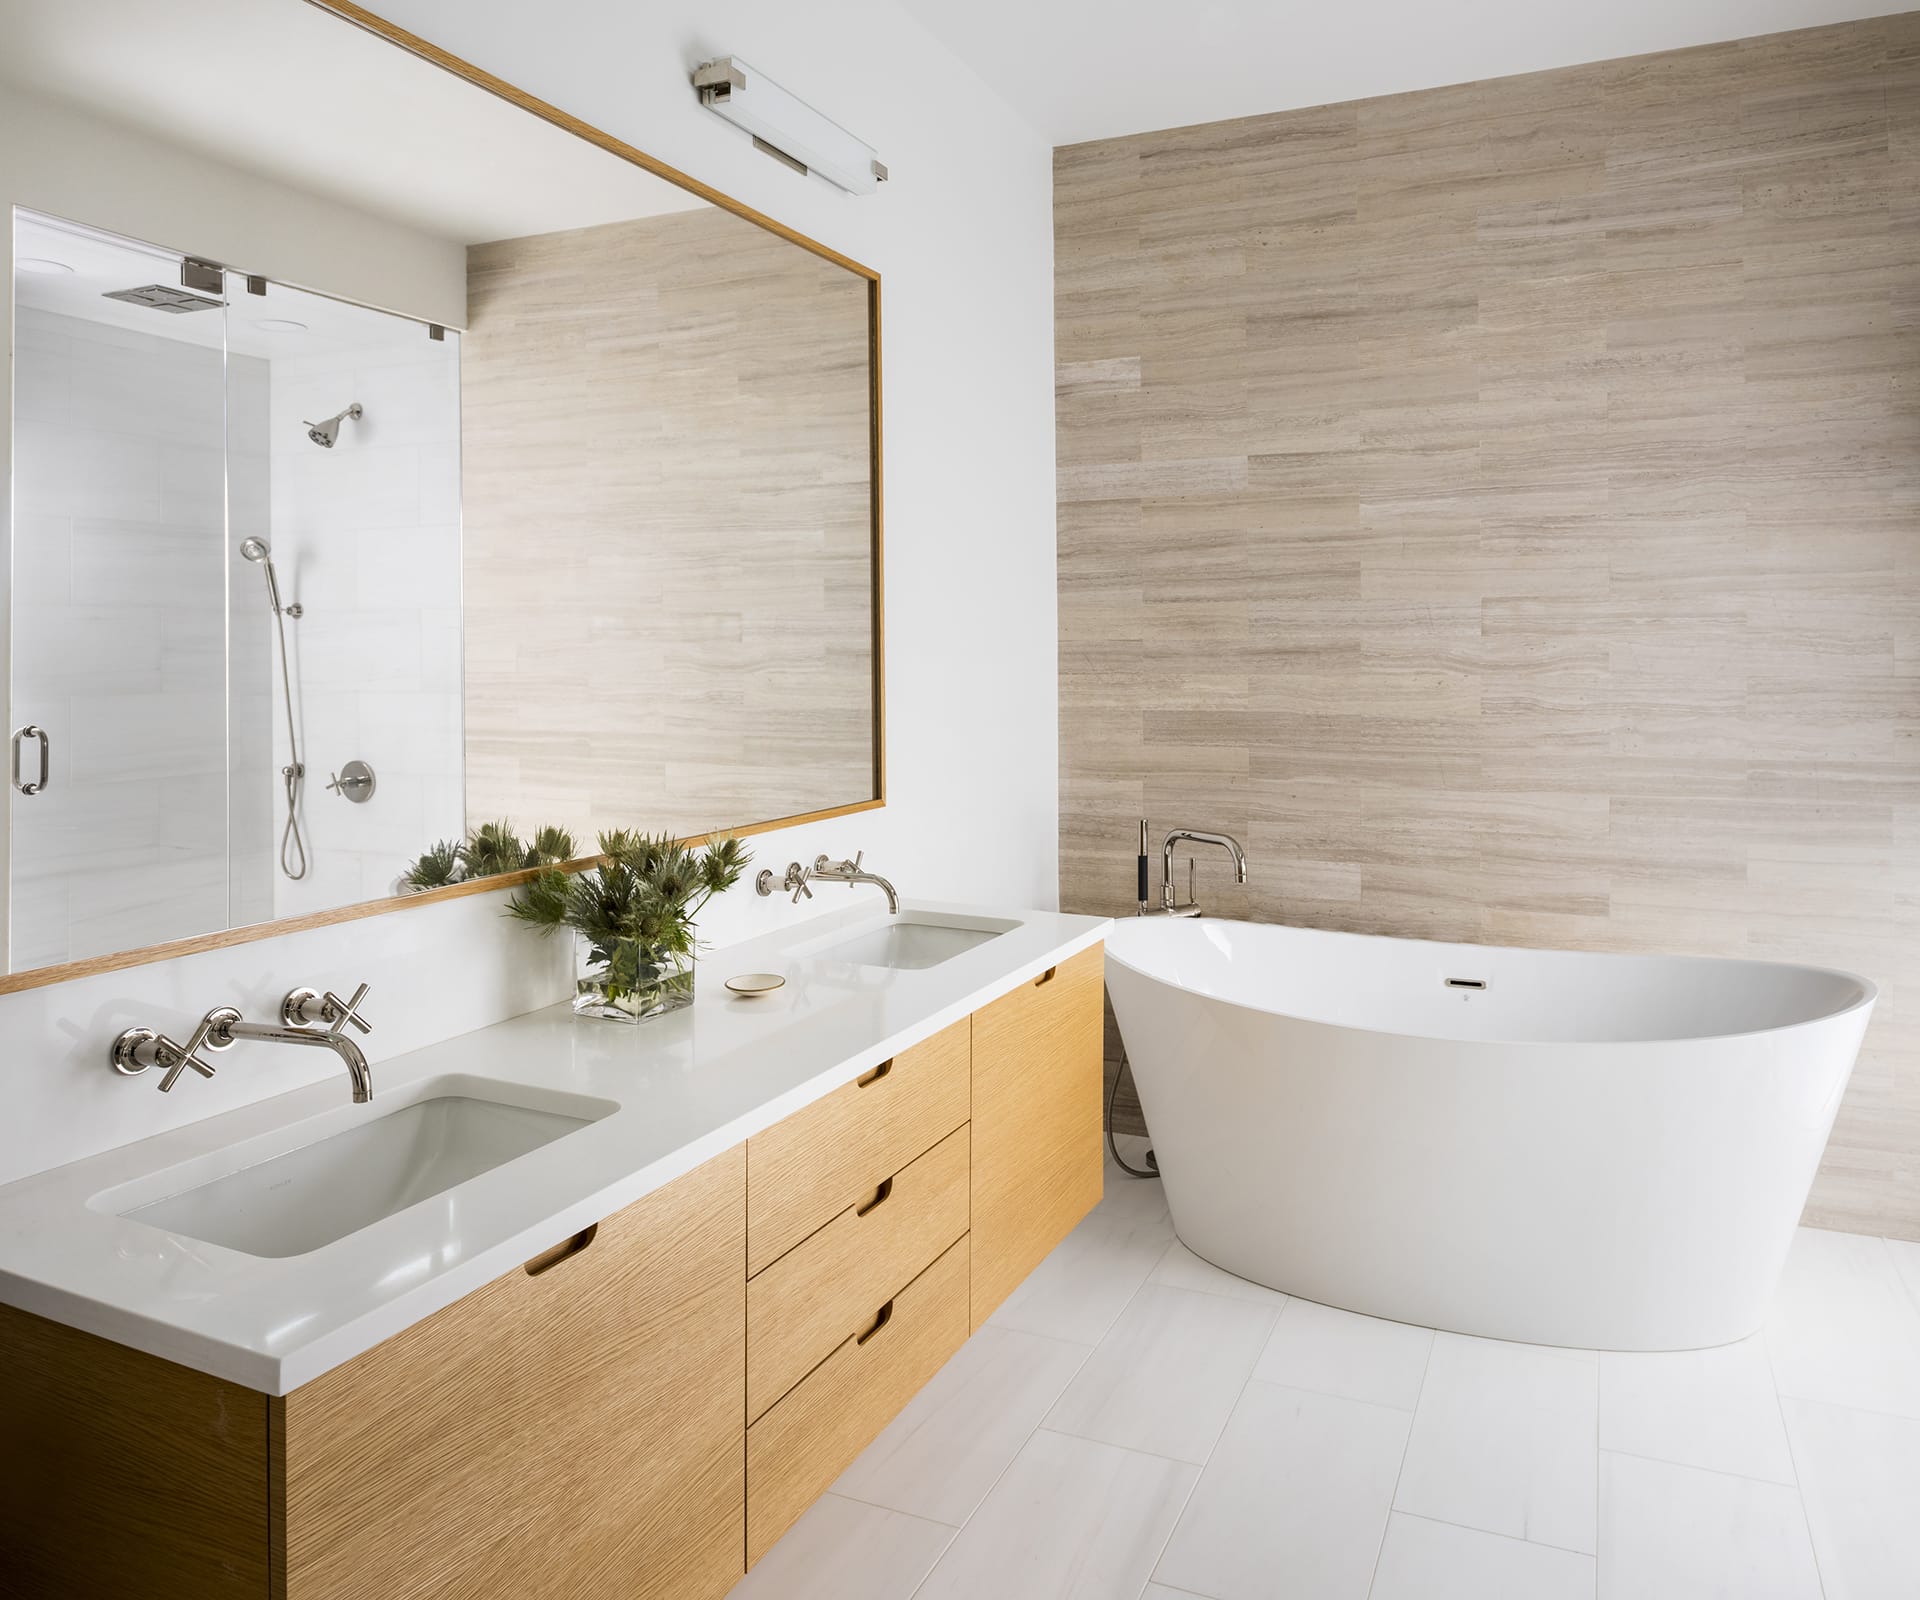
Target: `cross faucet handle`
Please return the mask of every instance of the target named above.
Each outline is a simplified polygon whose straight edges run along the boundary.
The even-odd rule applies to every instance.
[[[201,1049],[219,1050],[226,1047],[213,1035],[225,1013],[217,1009],[204,1017],[186,1044],[181,1045],[165,1034],[146,1028],[128,1028],[115,1040],[110,1057],[114,1069],[122,1075],[135,1076],[157,1066],[164,1074],[158,1086],[162,1092],[170,1092],[183,1072],[190,1068],[208,1079],[216,1075],[216,1069],[200,1057]]]
[[[299,988],[289,992],[282,1004],[282,1020],[288,1026],[340,1034],[350,1025],[364,1035],[372,1032],[372,1026],[359,1011],[371,986],[361,983],[350,999],[344,1001],[331,991],[323,993],[310,988]]]

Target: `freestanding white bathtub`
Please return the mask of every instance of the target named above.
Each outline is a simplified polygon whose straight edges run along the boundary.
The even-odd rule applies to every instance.
[[[1581,1348],[1660,1350],[1714,1346],[1750,1335],[1763,1321],[1876,997],[1872,984],[1842,972],[1750,961],[1547,952],[1413,941],[1209,919],[1120,920],[1108,940],[1107,981],[1180,1239],[1201,1257],[1237,1275],[1330,1306],[1474,1335]]]

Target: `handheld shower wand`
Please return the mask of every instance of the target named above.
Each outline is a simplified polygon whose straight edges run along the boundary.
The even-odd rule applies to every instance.
[[[252,535],[241,542],[240,553],[248,561],[261,566],[277,631],[290,760],[282,770],[286,817],[280,848],[280,868],[291,881],[303,879],[308,869],[308,859],[299,824],[298,810],[304,771],[298,749],[291,692],[291,680],[285,629],[285,616],[299,616],[299,607],[282,605],[269,543]]]

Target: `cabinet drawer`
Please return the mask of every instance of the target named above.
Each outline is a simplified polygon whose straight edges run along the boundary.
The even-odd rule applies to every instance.
[[[748,1273],[754,1275],[842,1211],[870,1197],[879,1184],[968,1120],[971,1019],[963,1020],[748,1140]]]
[[[845,1210],[748,1282],[747,1413],[750,1420],[760,1416],[846,1339],[870,1324],[877,1306],[908,1283],[967,1230],[970,1206],[968,1129],[964,1125],[890,1178],[858,1205]]]
[[[747,1431],[747,1561],[754,1564],[965,1341],[968,1331],[969,1243],[964,1236],[875,1314],[879,1323],[845,1342]]]
[[[737,1147],[269,1406],[274,1600],[464,1600],[507,1595],[519,1600],[720,1600],[741,1576],[743,1539],[744,1159]]]

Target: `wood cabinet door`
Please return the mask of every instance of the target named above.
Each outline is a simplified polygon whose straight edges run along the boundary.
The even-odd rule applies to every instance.
[[[603,1222],[587,1236],[536,1259],[271,1405],[274,1595],[279,1600],[505,1600],[719,1600],[744,1572],[745,1155],[737,1147]]]
[[[12,1308],[0,1309],[0,1598],[23,1600],[258,1600],[267,1593],[268,1397],[231,1383]]]
[[[972,1258],[971,1325],[976,1328],[1101,1198],[1103,1180],[1101,1107],[1104,949],[1097,945],[975,1013],[972,1019]]]

